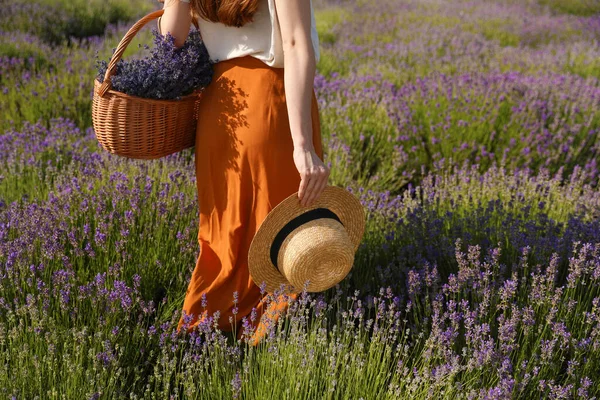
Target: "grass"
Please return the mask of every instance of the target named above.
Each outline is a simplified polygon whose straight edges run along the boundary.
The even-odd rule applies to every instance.
[[[348,10],[340,6],[334,6],[315,10],[315,15],[316,27],[319,37],[320,42],[324,45],[335,45],[335,44],[339,36],[335,33],[336,25],[344,23],[351,23],[353,17]]]
[[[566,1],[564,0],[538,0],[539,4],[548,7],[555,12],[583,16],[592,16],[600,14],[600,3],[594,0],[570,0]]]

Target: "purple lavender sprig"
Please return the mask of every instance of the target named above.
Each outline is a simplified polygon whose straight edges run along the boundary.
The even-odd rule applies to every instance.
[[[164,36],[153,28],[154,42],[150,56],[140,59],[127,60],[121,59],[117,64],[114,74],[111,78],[112,89],[133,96],[156,99],[176,99],[189,94],[198,89],[206,87],[212,80],[213,70],[209,55],[198,30],[192,29],[182,47],[178,48],[174,45],[175,39],[169,32]],[[96,64],[98,71],[97,79],[102,83],[109,63],[103,60],[97,60]]]

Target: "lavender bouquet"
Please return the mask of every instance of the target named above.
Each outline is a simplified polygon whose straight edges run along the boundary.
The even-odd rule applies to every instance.
[[[195,90],[206,87],[212,81],[213,68],[206,48],[201,38],[199,30],[192,29],[182,47],[178,49],[174,43],[175,39],[169,32],[164,36],[155,29],[151,30],[154,36],[154,46],[149,57],[127,61],[120,59],[116,66],[115,73],[111,78],[112,89],[129,95],[153,99],[178,99],[191,93]],[[96,66],[98,70],[97,80],[102,83],[109,63],[103,60],[96,60]],[[146,49],[150,48],[145,44]]]

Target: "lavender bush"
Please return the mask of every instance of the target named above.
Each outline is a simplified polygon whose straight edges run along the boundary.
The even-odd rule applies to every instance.
[[[0,16],[0,30],[21,32],[25,32],[37,36],[46,43],[55,46],[85,41],[90,36],[102,35],[107,27],[118,22],[128,22],[137,19],[161,5],[158,2],[154,3],[142,0],[134,0],[127,2],[116,0],[39,0],[33,1],[23,0],[1,1],[2,9]]]
[[[40,123],[49,128],[51,119],[66,118],[75,121],[78,127],[85,129],[91,125],[91,101],[93,92],[90,86],[97,72],[93,62],[95,52],[99,57],[108,58],[112,49],[108,45],[119,41],[131,26],[129,22],[115,25],[110,25],[103,36],[89,37],[86,43],[74,43],[69,47],[64,46],[51,48],[37,37],[30,34],[14,32],[5,32],[0,35],[0,50],[3,54],[0,58],[0,126],[1,132],[11,129],[19,129],[23,127],[24,122]],[[140,50],[136,45],[151,40],[146,29],[134,37],[131,47],[126,50],[126,56],[135,56]]]
[[[211,81],[213,72],[212,65],[208,53],[198,30],[192,29],[182,47],[178,48],[174,45],[175,39],[169,32],[164,36],[153,28],[154,42],[149,57],[127,61],[122,58],[116,65],[115,74],[110,78],[111,86],[114,90],[134,96],[156,99],[176,99],[189,94],[198,89],[206,87]],[[108,66],[107,62],[103,60],[97,61],[98,74],[97,78],[102,84]]]
[[[238,391],[260,398],[273,388],[253,372],[259,365],[277,365],[277,374],[285,383],[277,394],[347,392],[366,398],[372,395],[428,397],[463,392],[471,397],[546,396],[561,392],[596,395],[597,354],[593,303],[599,298],[596,271],[600,226],[593,212],[600,202],[598,194],[577,175],[565,181],[562,177],[491,170],[482,176],[475,168],[428,176],[424,183],[399,197],[353,188],[368,212],[368,228],[352,274],[334,290],[301,298],[291,309],[289,319],[281,319],[261,349],[246,350],[215,329],[210,319],[191,335],[179,336],[173,332],[179,305],[196,253],[195,181],[190,161],[174,156],[154,164],[125,160],[106,153],[79,149],[77,158],[56,177],[48,198],[0,205],[0,262],[4,265],[3,294],[2,322],[11,331],[14,352],[27,343],[29,353],[46,362],[26,369],[15,364],[11,371],[24,381],[46,370],[62,371],[54,355],[62,342],[78,343],[71,351],[60,353],[74,371],[55,378],[54,390],[65,393],[72,384],[88,393],[161,393],[167,397],[178,391],[192,397],[199,386],[205,388],[205,397],[229,397]],[[84,378],[86,361],[97,367],[97,379],[105,377],[103,386],[91,386]],[[35,384],[20,396],[30,397],[45,390]],[[365,377],[376,371],[387,371],[375,383]],[[247,329],[252,322],[250,315],[238,329]],[[118,370],[127,380],[110,379]],[[101,333],[91,336],[85,334],[92,328]],[[175,386],[162,386],[175,378]],[[131,382],[140,373],[145,379]],[[282,364],[288,372],[281,377]],[[76,174],[84,170],[85,180]]]
[[[479,164],[482,170],[501,163],[511,168],[549,168],[553,173],[562,168],[569,172],[577,166],[582,166],[589,182],[597,185],[599,173],[596,155],[600,152],[598,137],[600,133],[600,81],[594,78],[585,79],[574,75],[529,75],[515,72],[497,74],[477,73],[448,75],[436,73],[418,78],[416,82],[395,86],[380,75],[343,78],[334,74],[330,79],[318,77],[315,83],[321,93],[320,100],[325,115],[323,127],[329,140],[330,162],[337,167],[331,174],[335,182],[342,183],[350,179],[379,190],[398,190],[408,183],[420,179],[423,167],[430,171],[437,164],[458,165],[465,161]]]
[[[28,34],[0,31],[0,83],[2,83],[2,77],[27,71],[34,72],[55,68],[53,62],[49,60],[51,52],[51,47],[42,42],[36,37]]]

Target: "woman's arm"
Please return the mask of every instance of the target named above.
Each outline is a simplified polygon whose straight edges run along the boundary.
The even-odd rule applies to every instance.
[[[182,47],[189,34],[190,26],[192,21],[192,17],[190,11],[190,6],[188,2],[177,0],[159,0],[163,5],[164,12],[157,22],[159,32],[165,36],[168,31],[175,39],[175,47]]]
[[[316,66],[315,57],[311,36],[311,5],[310,0],[275,0],[276,7],[282,38],[284,57],[284,82],[287,106],[291,132],[294,145],[294,161],[301,177],[301,181],[298,194],[302,206],[308,206],[319,197],[321,193],[326,186],[329,175],[329,170],[318,156],[315,151],[312,139],[312,125],[311,104]]]

